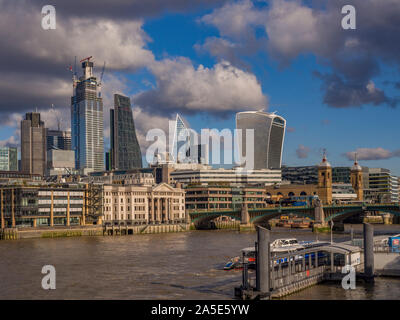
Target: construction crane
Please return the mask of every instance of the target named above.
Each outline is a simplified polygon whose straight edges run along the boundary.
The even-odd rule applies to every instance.
[[[82,62],[84,62],[82,61],[88,60],[88,63],[92,57],[93,56],[90,56],[83,59],[79,61]]]
[[[58,115],[55,109],[54,104],[51,104],[51,109],[55,116],[57,121],[57,126],[59,132],[60,130],[61,124],[61,120],[62,120]]]
[[[105,60],[102,68],[102,70],[99,81],[97,85],[99,88],[99,97],[101,97],[101,87],[104,74],[106,64]]]

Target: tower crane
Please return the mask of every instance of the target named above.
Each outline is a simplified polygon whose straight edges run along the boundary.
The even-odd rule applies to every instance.
[[[104,74],[106,64],[105,60],[104,62],[101,73],[99,81],[97,85],[99,88],[99,97],[101,97],[101,87]]]

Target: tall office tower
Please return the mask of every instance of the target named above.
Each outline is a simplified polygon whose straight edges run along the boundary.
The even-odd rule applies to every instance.
[[[106,171],[110,171],[112,170],[111,161],[111,152],[106,152],[105,155],[105,169]]]
[[[250,146],[254,149],[254,169],[277,169],[281,168],[282,154],[286,125],[286,121],[283,117],[279,116],[274,113],[268,113],[260,111],[248,111],[246,112],[240,112],[236,114],[236,125],[237,129],[242,129],[242,147],[238,149],[242,151],[241,159],[246,153],[246,129],[254,129],[254,146]]]
[[[71,131],[53,130],[47,129],[46,137],[47,141],[47,150],[53,150],[51,149],[62,150],[71,150]]]
[[[136,134],[132,111],[130,98],[119,94],[114,94],[114,109],[110,109],[110,136],[112,169],[125,170],[136,168],[142,168],[142,160],[140,148]]]
[[[179,162],[183,162],[187,158],[190,144],[190,136],[188,130],[190,128],[188,123],[177,113],[174,128],[172,148],[172,157],[176,163]],[[182,147],[185,145],[186,143],[186,147]]]
[[[177,113],[173,130],[173,134],[172,151],[171,157],[175,163],[208,163],[208,151],[209,153],[208,144],[201,145],[201,139],[194,130],[190,128],[189,123],[185,120]]]
[[[18,171],[18,163],[17,148],[13,147],[0,147],[0,171]]]
[[[40,118],[40,113],[27,113],[24,120],[21,121],[21,171],[27,173],[45,175],[46,165],[46,129],[43,122]]]
[[[90,57],[81,61],[84,74],[78,79],[73,79],[74,94],[71,99],[71,132],[72,148],[75,152],[75,158],[76,168],[84,175],[94,171],[104,171],[104,153],[103,120],[103,102],[97,89],[100,85],[93,73],[93,62],[90,62]]]

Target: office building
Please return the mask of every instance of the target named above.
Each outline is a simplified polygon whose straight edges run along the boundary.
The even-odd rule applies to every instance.
[[[73,84],[74,90],[74,94],[71,99],[71,129],[72,149],[75,153],[75,166],[83,175],[93,171],[100,171],[104,170],[104,145],[103,110],[103,102],[101,97],[98,92],[99,83],[93,73],[93,62],[90,62],[90,58],[85,58],[82,63],[82,67],[85,73],[78,80],[74,78]]]
[[[0,147],[0,171],[18,171],[18,155],[17,148],[13,147]]]
[[[62,150],[71,150],[71,131],[53,130],[47,129],[46,135],[47,143],[47,150],[53,150],[51,149]]]
[[[170,161],[176,163],[193,163],[204,164],[208,163],[208,144],[201,144],[201,139],[198,135],[194,130],[190,128],[189,124],[181,115],[177,114],[176,117],[173,128],[172,154],[168,155],[167,156]],[[166,158],[162,154],[161,157]]]
[[[82,182],[104,184],[132,185],[146,185],[151,186],[155,184],[155,180],[153,174],[150,172],[140,172],[147,169],[146,167],[145,169],[127,170],[115,170],[103,172],[95,172],[91,173],[86,177],[82,178]]]
[[[281,169],[282,154],[286,124],[286,120],[274,113],[268,113],[260,111],[247,111],[245,112],[240,112],[236,114],[236,128],[242,130],[242,134],[241,145],[239,145],[239,157],[241,158],[254,150],[254,169]],[[246,129],[254,129],[254,145],[246,145]]]
[[[318,167],[316,166],[305,166],[291,167],[283,166],[281,170],[282,170],[282,179],[283,181],[287,181],[293,184],[317,184],[318,180]]]
[[[111,159],[112,169],[121,170],[127,170],[135,168],[142,168],[142,158],[140,148],[136,134],[132,111],[130,98],[124,96],[119,94],[114,94],[114,109],[110,109],[110,133],[111,155]]]
[[[369,168],[368,173],[368,187],[369,188],[365,189],[364,197],[367,200],[371,200],[374,202],[378,202],[383,203],[392,202],[396,203],[399,202],[399,190],[398,177],[392,175],[389,169],[381,168]]]
[[[294,167],[282,166],[282,180],[287,181],[293,184],[317,184],[318,180],[318,166],[298,166]],[[350,183],[351,167],[332,167],[332,183]]]
[[[74,185],[66,185],[54,187],[50,186],[39,185],[25,186],[21,185],[17,186],[0,187],[1,198],[3,202],[1,206],[2,214],[4,218],[4,227],[37,227],[42,226],[71,225],[84,224],[84,200],[85,190],[82,186]]]
[[[75,159],[73,150],[63,150],[53,149],[47,151],[47,176],[75,174],[76,173],[75,168]]]
[[[241,209],[243,205],[250,209],[263,208],[267,207],[265,187],[238,187],[223,185],[208,185],[204,186],[192,185],[185,188],[186,193],[185,196],[186,209],[190,211],[203,210],[224,209],[226,210],[231,209],[236,210]]]
[[[21,121],[21,171],[25,173],[45,175],[46,171],[46,129],[43,121],[41,121],[40,114],[36,112],[34,113],[27,113],[24,120]]]
[[[231,169],[226,169],[220,168],[218,169],[205,168],[201,169],[176,170],[169,173],[171,183],[175,183],[179,182],[186,185],[194,183],[200,184],[223,183],[233,185],[268,185],[279,184],[281,181],[281,170],[278,169],[274,170],[270,169],[246,171],[241,168]]]
[[[110,171],[112,170],[111,159],[111,152],[106,152],[105,155],[105,169],[106,171]]]

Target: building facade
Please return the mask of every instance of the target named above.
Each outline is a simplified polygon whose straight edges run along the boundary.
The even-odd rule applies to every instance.
[[[17,148],[13,147],[0,147],[0,171],[18,171],[18,155]]]
[[[104,170],[104,163],[103,110],[103,101],[97,90],[99,84],[93,74],[93,63],[88,59],[81,63],[84,70],[84,75],[77,80],[75,78],[73,84],[74,90],[74,94],[71,99],[71,129],[72,149],[75,153],[75,167],[83,174],[94,171],[100,171]]]
[[[365,195],[367,199],[376,202],[392,202],[396,203],[399,202],[399,190],[398,177],[391,174],[390,169],[380,168],[369,168],[368,173],[368,187],[365,191]]]
[[[62,150],[70,150],[72,149],[71,142],[71,131],[53,130],[47,129],[46,133],[47,145],[47,150],[53,150],[51,149]]]
[[[191,185],[186,188],[186,209],[190,211],[205,210],[230,210],[228,209],[237,210],[245,206],[249,209],[266,208],[266,192],[264,187],[238,187],[219,185],[211,185],[205,186]]]
[[[41,121],[40,113],[27,113],[24,120],[21,121],[21,171],[25,173],[45,175],[47,163],[46,160],[46,129],[43,121]]]
[[[104,185],[103,196],[104,194],[103,223],[114,225],[160,224],[186,223],[185,208],[185,191],[179,187],[173,187],[167,184],[163,183],[155,186],[121,185]]]
[[[71,174],[75,174],[75,156],[73,150],[64,150],[52,149],[47,151],[47,176],[62,175]]]
[[[274,170],[263,169],[265,170],[258,170],[246,171],[241,168],[231,169],[225,169],[221,168],[217,169],[213,169],[209,168],[210,169],[176,170],[169,173],[170,178],[172,183],[179,182],[183,184],[200,183],[200,184],[221,183],[239,185],[271,185],[281,183],[281,170],[278,169]]]
[[[81,180],[89,183],[114,184],[121,185],[144,185],[151,186],[156,184],[153,174],[150,172],[142,172],[142,170],[112,170],[114,171],[102,172],[95,172],[90,174],[86,177]]]
[[[142,158],[140,148],[136,134],[132,111],[130,99],[129,98],[119,94],[114,94],[114,109],[110,109],[110,133],[111,155],[111,159],[112,169],[123,170],[127,170],[135,168],[142,168]]]
[[[239,145],[239,157],[241,158],[252,149],[254,150],[254,169],[281,169],[282,154],[286,125],[286,120],[274,113],[269,113],[258,111],[248,111],[246,112],[240,112],[236,114],[236,128],[242,130],[242,134],[241,145]],[[246,146],[246,129],[254,129],[254,146]]]
[[[282,181],[288,181],[294,184],[318,184],[318,166],[314,166],[304,166],[288,167],[286,166],[282,167]],[[332,183],[350,183],[351,167],[332,167]]]
[[[84,203],[85,189],[78,186],[61,187],[39,186],[21,186],[16,186],[0,187],[0,197],[1,227],[37,227],[41,226],[72,225],[84,224],[85,220]]]

